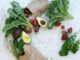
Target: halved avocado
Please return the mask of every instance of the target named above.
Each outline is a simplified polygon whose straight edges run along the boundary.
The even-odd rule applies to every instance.
[[[47,26],[47,22],[42,18],[40,17],[36,17],[37,20],[39,25],[42,27],[46,27]]]
[[[23,31],[22,34],[22,38],[25,44],[26,43],[31,43],[31,39],[30,36]]]

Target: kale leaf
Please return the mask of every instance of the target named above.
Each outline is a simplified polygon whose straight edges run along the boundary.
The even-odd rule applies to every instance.
[[[6,19],[4,28],[3,29],[4,33],[5,31],[7,36],[12,32],[9,32],[11,30],[12,31],[14,27],[15,28],[18,27],[22,25],[24,25],[28,28],[32,28],[32,25],[31,24],[24,15],[23,9],[19,6],[19,3],[18,3],[14,1],[12,2],[11,3],[11,4],[13,8],[9,8],[8,10],[9,16],[10,17]]]

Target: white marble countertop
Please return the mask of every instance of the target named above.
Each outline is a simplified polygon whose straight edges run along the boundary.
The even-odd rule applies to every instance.
[[[44,28],[40,28],[40,30],[37,34],[33,33],[31,34],[32,40],[32,45],[36,47],[38,49],[40,50],[38,51],[42,51],[41,52],[44,56],[48,57],[48,60],[80,60],[80,50],[76,53],[78,54],[75,54],[69,53],[69,55],[65,57],[60,57],[58,53],[61,47],[61,46],[63,43],[60,38],[61,36],[61,32],[60,28],[58,28],[54,27],[53,29],[49,30]],[[3,60],[15,60],[11,53],[10,52],[7,48],[5,41],[4,43],[5,40],[4,35],[2,31],[3,26],[6,18],[8,15],[7,14],[7,10],[10,6],[11,8],[10,2],[13,0],[0,0],[0,59]],[[62,23],[65,27],[67,30],[69,27],[73,27],[73,32],[80,32],[80,0],[69,0],[70,2],[69,10],[70,14],[75,18],[72,20],[67,20],[62,22]],[[26,6],[28,2],[29,4],[30,0],[15,0],[19,2],[22,7]],[[78,39],[80,39],[80,33],[78,36]]]

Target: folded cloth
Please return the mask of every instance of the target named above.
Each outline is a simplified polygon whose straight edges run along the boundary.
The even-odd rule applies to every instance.
[[[39,16],[44,12],[45,12],[46,9],[47,11],[46,7],[47,8],[49,3],[48,0],[34,0],[28,4],[27,7],[31,12],[32,12],[33,16]]]
[[[21,56],[20,55],[20,60],[49,60],[40,53],[42,52],[40,52],[34,47],[30,45],[25,45],[24,50],[25,48],[25,55]]]

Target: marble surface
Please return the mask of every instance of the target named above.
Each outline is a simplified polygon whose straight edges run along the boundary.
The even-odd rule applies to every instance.
[[[61,38],[61,32],[60,28],[54,27],[53,29],[49,30],[45,28],[40,28],[39,32],[36,34],[34,32],[31,34],[32,40],[32,45],[38,49],[44,56],[48,58],[48,60],[80,60],[80,50],[76,53],[78,54],[75,54],[69,53],[69,55],[65,57],[58,56],[60,55],[58,53],[63,43],[63,41],[62,43],[60,36]],[[7,10],[10,6],[11,8],[10,2],[14,0],[0,0],[0,59],[3,60],[15,60],[15,59],[8,49],[6,44],[5,41],[6,39],[4,37],[4,33],[3,35],[2,28],[3,28],[6,17],[8,17]],[[70,2],[69,9],[69,13],[75,18],[72,20],[67,20],[62,22],[62,23],[65,27],[65,29],[68,29],[69,27],[73,27],[73,33],[76,32],[80,32],[80,0],[69,0]],[[17,0],[15,1],[19,2],[22,7],[24,7],[32,0]],[[80,35],[79,33],[77,39],[80,39]]]

